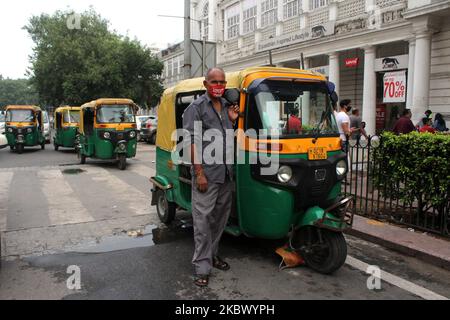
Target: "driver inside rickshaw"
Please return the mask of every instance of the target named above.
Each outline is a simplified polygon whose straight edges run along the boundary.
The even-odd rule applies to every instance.
[[[102,106],[98,109],[97,114],[97,123],[134,123],[134,115],[133,110],[131,105],[110,105],[108,106]]]

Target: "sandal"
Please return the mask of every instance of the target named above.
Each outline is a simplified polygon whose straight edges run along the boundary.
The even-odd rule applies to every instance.
[[[227,271],[230,270],[230,265],[224,261],[219,257],[214,257],[213,260],[213,266],[218,269],[223,271]]]
[[[198,286],[199,287],[207,287],[209,284],[209,276],[207,275],[196,275],[195,277],[194,284]]]

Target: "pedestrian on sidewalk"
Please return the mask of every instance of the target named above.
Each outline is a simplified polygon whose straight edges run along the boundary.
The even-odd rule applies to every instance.
[[[422,121],[423,125],[421,129],[420,128],[420,133],[428,133],[426,132],[432,133],[436,133],[436,131],[431,125],[431,120],[428,118],[423,118]]]
[[[210,273],[213,267],[225,271],[229,270],[230,266],[218,256],[219,243],[232,210],[232,191],[233,181],[232,166],[226,163],[226,153],[231,149],[226,144],[226,130],[232,130],[239,114],[239,106],[230,106],[228,102],[222,98],[225,92],[227,84],[224,71],[219,68],[213,68],[208,71],[203,84],[208,92],[201,96],[186,109],[183,116],[183,128],[190,132],[191,137],[192,187],[192,209],[195,249],[192,262],[195,269],[195,285],[202,287],[208,286]],[[217,133],[221,134],[224,147],[223,159],[218,164],[215,160],[213,164],[202,157],[203,151],[211,142],[204,138],[206,129],[214,129]],[[197,129],[200,123],[201,130]],[[221,137],[215,137],[215,141]]]
[[[416,129],[420,131],[420,130],[424,125],[423,119],[425,119],[426,118],[431,120],[432,118],[432,112],[431,110],[427,110],[425,113],[424,118],[422,118],[420,122],[416,124]]]
[[[359,141],[361,137],[362,136],[363,136],[367,139],[368,139],[367,132],[366,134],[365,128],[363,125],[362,116],[361,118],[359,109],[355,108],[352,112],[352,114],[350,117],[350,127],[352,131],[351,139]]]
[[[402,116],[395,124],[393,130],[394,133],[398,135],[403,134],[407,134],[417,130],[413,123],[411,119],[412,118],[412,114],[410,109],[405,109],[403,112]]]
[[[350,118],[347,113],[349,109],[350,111],[351,109],[351,100],[345,99],[347,100],[342,100],[340,103],[340,108],[336,115],[337,124],[338,126],[341,140],[342,142],[344,152],[348,152],[348,145],[347,147],[348,140],[352,132],[351,133],[350,124]]]
[[[449,130],[446,125],[446,122],[443,117],[442,114],[438,113],[437,113],[435,117],[434,126],[433,124],[434,129],[435,129],[439,132],[448,132]]]

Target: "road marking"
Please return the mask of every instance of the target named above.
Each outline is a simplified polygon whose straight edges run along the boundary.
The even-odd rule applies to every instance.
[[[13,177],[14,173],[12,172],[0,172],[0,232],[2,231],[6,231],[7,227],[8,200],[9,196],[9,188],[11,184]]]
[[[47,171],[41,171],[37,173],[40,181],[41,189],[47,200],[49,206],[49,210],[48,214],[51,225],[61,225],[95,221],[94,218],[90,215],[88,211],[74,195],[74,191],[66,181],[61,171],[59,170],[49,170]]]
[[[87,173],[92,176],[92,180],[102,184],[106,184],[108,188],[112,189],[114,197],[120,202],[127,204],[127,207],[133,211],[131,216],[150,214],[154,211],[150,205],[150,194],[146,194],[135,187],[125,182],[105,169],[97,166],[92,166],[88,168]]]
[[[133,164],[129,166],[129,169],[133,172],[138,174],[148,179],[155,176],[156,172],[153,168],[140,164]]]
[[[448,298],[438,294],[432,291],[411,282],[389,273],[381,270],[381,280],[391,284],[422,298],[426,300],[449,300]],[[346,263],[350,266],[366,273],[370,265],[362,261],[352,257],[348,255]]]

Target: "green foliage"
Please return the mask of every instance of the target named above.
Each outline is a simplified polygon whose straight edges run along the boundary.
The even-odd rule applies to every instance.
[[[385,197],[402,200],[407,204],[416,204],[421,213],[432,207],[441,208],[449,201],[450,191],[450,136],[441,134],[420,134],[415,132],[407,135],[396,135],[390,132],[385,132],[381,138],[381,143],[374,153],[375,170],[374,181],[375,185]]]
[[[149,49],[138,42],[109,31],[107,22],[92,9],[79,15],[81,28],[68,28],[68,18],[72,16],[74,12],[64,12],[58,11],[51,16],[46,14],[32,17],[25,27],[35,44],[34,53],[31,58],[32,68],[29,70],[32,82],[36,88],[42,103],[56,106],[64,104],[71,105],[78,105],[102,97],[131,98],[137,103],[144,106],[153,106],[158,102],[163,90],[160,79],[163,67],[162,63],[153,55]]]
[[[27,79],[19,79],[15,80],[9,79],[4,79],[0,74],[0,109],[8,105],[30,105],[38,103],[38,97],[36,92]]]

